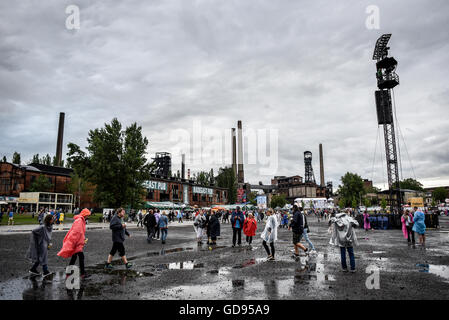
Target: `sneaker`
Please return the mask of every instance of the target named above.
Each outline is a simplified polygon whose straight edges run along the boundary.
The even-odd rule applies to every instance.
[[[52,273],[48,271],[47,271],[43,273],[43,278],[45,278],[51,275],[52,275]]]
[[[126,265],[126,268],[129,269],[133,266],[133,264],[128,262]]]
[[[347,271],[348,273],[348,269],[346,268],[342,268],[342,271],[346,273]]]
[[[350,271],[351,273],[355,273],[357,271],[355,269],[351,269]]]
[[[30,269],[29,272],[30,274],[36,276],[40,276],[40,273],[35,269]]]
[[[113,265],[111,263],[107,263],[105,266],[105,269],[111,270],[114,269]]]
[[[268,257],[268,261],[274,261],[275,259],[276,258],[272,256],[271,255],[269,259]]]

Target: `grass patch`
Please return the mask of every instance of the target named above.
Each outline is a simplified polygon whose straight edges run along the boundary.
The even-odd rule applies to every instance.
[[[31,214],[14,214],[14,225],[38,225],[38,218],[37,220],[38,215],[36,213],[34,219]],[[102,215],[101,213],[97,213],[90,216],[89,217],[89,222],[94,223],[100,222],[100,217],[102,220]],[[64,218],[64,223],[72,223],[73,221],[73,214],[66,214]],[[3,225],[8,225],[8,221],[9,219],[8,214],[4,214],[0,222],[2,226]]]

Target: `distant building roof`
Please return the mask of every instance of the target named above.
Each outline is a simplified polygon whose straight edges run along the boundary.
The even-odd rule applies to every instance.
[[[73,169],[63,167],[53,166],[35,163],[31,163],[30,165],[24,166],[27,170],[34,171],[39,171],[43,173],[53,174],[69,176],[73,173]],[[36,170],[30,169],[34,167],[34,168]]]

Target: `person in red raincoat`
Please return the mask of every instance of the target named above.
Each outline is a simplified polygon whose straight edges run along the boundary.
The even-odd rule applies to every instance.
[[[71,228],[66,235],[63,241],[63,247],[57,255],[64,258],[71,258],[69,265],[74,265],[78,256],[79,259],[80,271],[81,278],[83,279],[87,277],[84,267],[84,256],[83,251],[84,247],[88,240],[85,236],[86,228],[86,219],[91,213],[88,209],[84,208],[79,215],[74,216],[74,222]]]
[[[250,246],[252,242],[252,239],[255,235],[257,228],[257,223],[252,213],[251,212],[247,215],[249,216],[244,220],[243,227],[243,231],[246,236],[246,241]]]

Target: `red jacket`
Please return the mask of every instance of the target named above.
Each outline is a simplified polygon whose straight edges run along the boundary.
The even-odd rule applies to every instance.
[[[244,221],[243,227],[243,231],[246,236],[255,236],[255,235],[257,228],[257,223],[255,219],[253,218],[246,218]]]
[[[63,247],[57,255],[64,258],[68,258],[74,255],[75,253],[82,252],[85,244],[85,239],[86,225],[85,218],[81,215],[77,215],[74,217],[75,221],[71,228],[65,237],[63,241]]]

